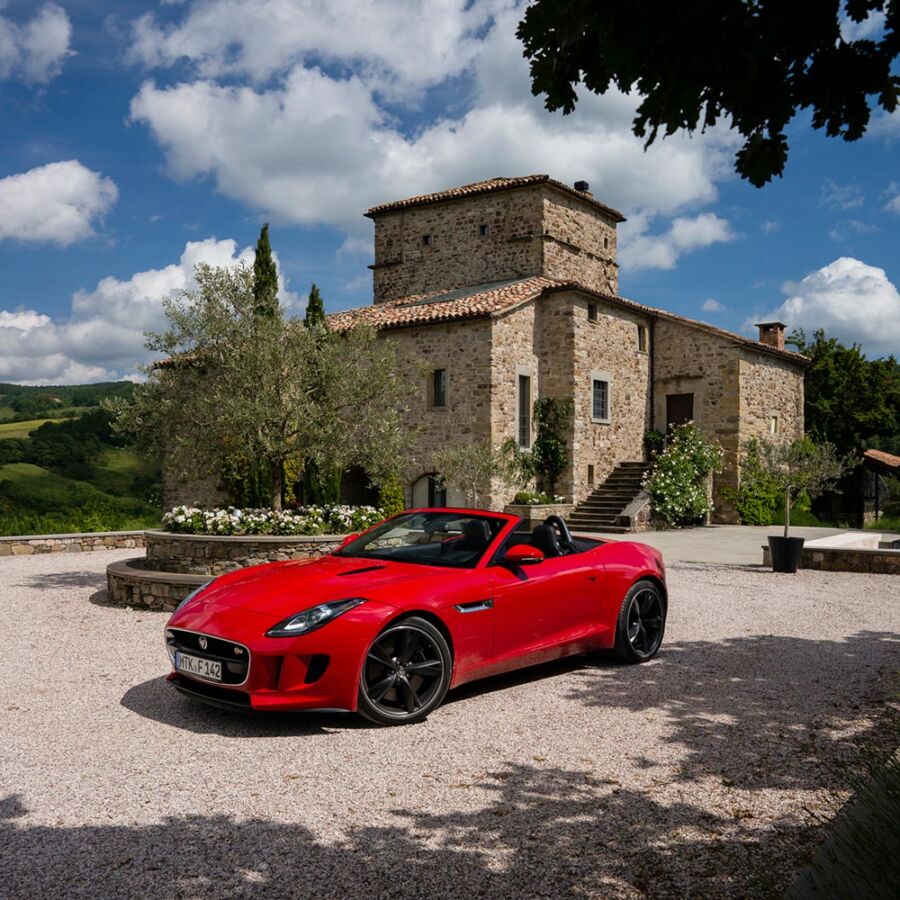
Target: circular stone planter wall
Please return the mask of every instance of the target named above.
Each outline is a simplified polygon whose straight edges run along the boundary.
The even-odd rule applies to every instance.
[[[148,567],[161,571],[186,574],[202,574],[215,576],[240,568],[269,562],[322,557],[337,549],[344,538],[339,535],[287,536],[220,536],[177,534],[160,531],[148,531],[144,533]]]
[[[170,611],[191,591],[217,576],[237,569],[269,562],[316,558],[326,555],[339,547],[344,538],[338,535],[292,536],[225,536],[181,535],[158,531],[149,531],[144,533],[148,556],[117,561],[107,567],[108,597],[115,605]]]

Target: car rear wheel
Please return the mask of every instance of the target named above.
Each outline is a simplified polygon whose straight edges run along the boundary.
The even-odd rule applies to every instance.
[[[661,645],[665,628],[666,614],[666,604],[659,586],[650,580],[642,580],[633,585],[625,596],[618,618],[614,648],[617,656],[624,662],[633,663],[645,662],[656,656]]]
[[[452,658],[447,642],[439,630],[429,622],[419,617],[410,617],[394,623],[379,634],[368,648],[361,675],[358,706],[358,711],[370,721],[385,725],[408,724],[421,721],[442,702],[449,686],[452,669]]]

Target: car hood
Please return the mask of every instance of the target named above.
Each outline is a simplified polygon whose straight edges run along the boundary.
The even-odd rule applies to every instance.
[[[391,605],[392,589],[397,585],[417,580],[426,581],[446,574],[447,570],[390,561],[332,556],[327,556],[319,559],[270,564],[230,573],[217,579],[189,605],[193,609],[215,606],[243,609],[272,616],[279,619],[329,601],[354,597],[363,597]]]

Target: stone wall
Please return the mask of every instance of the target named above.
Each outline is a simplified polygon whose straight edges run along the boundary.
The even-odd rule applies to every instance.
[[[185,596],[209,580],[208,575],[189,575],[145,570],[146,561],[142,558],[134,558],[113,563],[107,567],[107,582],[108,598],[111,603],[118,606],[172,612]]]
[[[144,532],[110,532],[33,536],[22,536],[0,537],[0,557],[38,554],[57,552],[83,552],[101,550],[139,548],[144,546]]]
[[[541,185],[543,211],[543,275],[563,281],[574,281],[600,292],[614,295],[618,294],[618,273],[616,239],[616,221],[594,207],[580,202],[575,198],[548,185]]]
[[[857,572],[900,575],[900,551],[892,550],[881,550],[840,547],[821,548],[803,547],[800,568],[829,571]],[[768,546],[763,544],[763,566],[771,567],[771,554]]]
[[[804,432],[804,370],[788,362],[772,357],[764,357],[741,350],[739,363],[740,393],[740,414],[739,433],[741,443],[751,438],[770,438],[793,440],[802,437]],[[776,432],[772,431],[772,418],[776,418]]]
[[[694,421],[708,435],[717,439],[726,451],[726,469],[716,477],[714,483],[715,521],[736,523],[737,515],[733,503],[727,496],[727,490],[737,487],[737,458],[740,439],[739,433],[740,407],[739,348],[727,338],[675,321],[657,319],[654,328],[654,393],[653,426],[663,432],[666,428],[666,398],[668,394],[694,394]]]
[[[572,458],[573,463],[572,494],[576,502],[586,497],[609,476],[617,464],[624,461],[641,461],[644,457],[644,435],[649,425],[650,356],[648,352],[639,350],[638,326],[649,327],[649,318],[637,313],[573,293],[562,296],[572,311],[574,330],[574,388],[575,410],[573,423]],[[593,422],[592,373],[610,374],[609,407],[609,423]],[[597,320],[591,322],[588,317],[589,302],[597,305]],[[594,483],[588,481],[588,465],[594,466]]]
[[[378,302],[431,291],[443,291],[542,274],[565,281],[573,280],[607,294],[618,292],[615,220],[600,210],[544,183],[519,189],[452,200],[382,213],[375,218],[374,300]]]
[[[461,287],[540,274],[541,267],[541,214],[540,191],[530,187],[382,213],[375,218],[375,261],[373,272],[375,302],[431,291],[449,291]],[[481,225],[487,225],[487,234],[480,235]],[[424,235],[430,236],[430,245],[423,244]]]
[[[230,536],[182,535],[159,531],[147,531],[145,537],[147,550],[145,568],[159,572],[215,576],[240,568],[269,562],[316,558],[326,555],[339,547],[344,537],[331,535],[297,536]]]
[[[489,440],[491,432],[491,344],[492,326],[488,319],[438,324],[424,327],[392,330],[384,333],[384,339],[392,342],[410,383],[406,425],[419,430],[413,448],[405,462],[403,477],[407,485],[407,501],[412,503],[411,486],[421,476],[434,471],[433,455],[436,450],[455,445]],[[432,405],[428,387],[432,372],[440,368],[446,369],[446,407],[436,408]]]

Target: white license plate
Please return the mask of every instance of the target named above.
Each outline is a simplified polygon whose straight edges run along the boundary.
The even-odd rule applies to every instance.
[[[177,670],[205,679],[217,681],[222,681],[222,662],[204,659],[176,652],[175,665]]]

